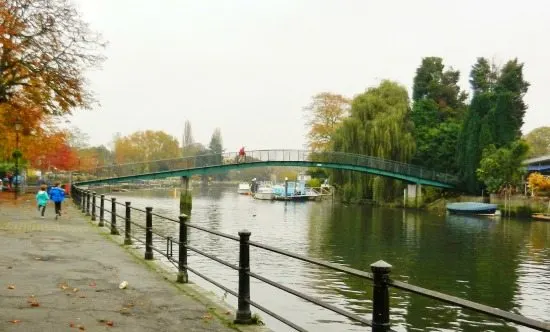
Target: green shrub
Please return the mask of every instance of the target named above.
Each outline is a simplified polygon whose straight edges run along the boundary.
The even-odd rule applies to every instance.
[[[312,178],[311,180],[307,181],[306,185],[313,188],[317,188],[321,186],[321,180],[317,178]]]

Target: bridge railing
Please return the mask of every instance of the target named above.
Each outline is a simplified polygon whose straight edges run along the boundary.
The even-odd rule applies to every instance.
[[[327,152],[315,153],[304,150],[256,150],[247,152],[245,160],[240,160],[236,152],[217,154],[210,153],[201,155],[172,159],[113,165],[78,171],[82,176],[92,179],[104,179],[126,177],[138,175],[189,169],[212,167],[237,163],[276,162],[307,162],[319,164],[334,164],[363,167],[423,179],[437,181],[443,183],[454,184],[458,183],[458,177],[452,175],[405,163],[357,154],[341,152]]]
[[[134,240],[143,244],[145,248],[144,259],[153,260],[155,252],[160,254],[176,267],[178,272],[177,281],[181,283],[188,283],[190,272],[220,288],[238,299],[238,308],[235,318],[235,323],[252,323],[252,317],[250,306],[254,307],[298,331],[307,330],[253,300],[250,290],[250,279],[252,278],[338,314],[360,324],[372,327],[372,331],[393,331],[390,327],[390,287],[498,318],[513,323],[540,331],[550,332],[550,322],[544,322],[460,298],[391,279],[390,274],[392,266],[382,260],[371,264],[371,273],[312,258],[250,240],[251,233],[243,230],[236,236],[224,233],[189,223],[185,215],[172,218],[153,213],[153,207],[142,209],[132,207],[131,202],[119,203],[114,196],[109,199],[102,195],[98,198],[95,193],[72,186],[72,199],[78,208],[94,222],[98,219],[97,209],[99,209],[99,227],[109,225],[111,235],[124,235],[124,245],[130,245]],[[250,247],[254,247],[287,257],[346,274],[355,277],[372,281],[372,319],[368,319],[312,296],[281,284],[251,270],[250,263]],[[188,232],[190,228],[198,231],[239,243],[238,265],[211,254],[190,243]],[[231,289],[199,271],[188,263],[188,251],[203,256],[232,270],[238,275],[238,291]],[[174,222],[178,227],[178,238],[162,233],[155,229],[153,224],[154,216],[157,221]],[[110,218],[105,217],[106,211]]]

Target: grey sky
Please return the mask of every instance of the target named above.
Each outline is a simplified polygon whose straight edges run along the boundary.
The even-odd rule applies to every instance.
[[[352,96],[386,78],[395,80],[411,88],[413,76],[423,56],[442,56],[446,64],[460,70],[463,89],[468,87],[468,72],[478,56],[490,57],[501,63],[516,56],[525,64],[525,77],[531,84],[526,100],[529,106],[523,131],[550,124],[548,89],[550,85],[550,46],[548,42],[550,7],[543,1],[418,0],[414,1],[324,0],[77,0],[85,19],[110,42],[106,52],[108,59],[101,70],[89,74],[90,80],[102,106],[94,110],[77,112],[71,119],[74,124],[90,135],[92,144],[107,144],[115,131],[125,134],[144,129],[163,130],[181,139],[185,118],[192,122],[195,140],[207,144],[215,127],[221,128],[225,149],[235,151],[242,145],[250,149],[303,147],[305,130],[302,108],[317,92],[330,91]]]

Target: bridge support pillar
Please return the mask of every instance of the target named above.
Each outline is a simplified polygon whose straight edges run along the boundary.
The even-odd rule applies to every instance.
[[[191,214],[192,206],[192,191],[190,188],[190,178],[185,176],[181,177],[181,182],[180,205],[180,214],[184,214],[188,216],[192,215]]]
[[[408,184],[406,189],[404,191],[404,203],[405,207],[410,208],[419,208],[422,206],[423,202],[422,193],[422,189],[420,184]]]

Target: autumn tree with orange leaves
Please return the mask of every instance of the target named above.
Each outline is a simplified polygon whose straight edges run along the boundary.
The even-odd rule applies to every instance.
[[[350,106],[350,100],[341,95],[327,92],[323,92],[313,96],[310,104],[303,109],[306,114],[308,131],[307,136],[309,148],[315,152],[327,151],[330,146],[332,137],[337,127],[348,114]]]
[[[104,45],[100,36],[89,29],[88,25],[83,20],[70,0],[0,0],[0,133],[0,159],[7,160],[15,149],[15,122],[20,123],[23,128],[20,134],[20,148],[24,159],[34,165],[51,153],[66,154],[67,136],[56,127],[56,119],[60,116],[70,114],[77,108],[88,109],[94,104],[93,96],[87,87],[84,72],[89,69],[99,66],[104,59],[99,51]],[[64,168],[75,163],[64,157],[60,166]],[[36,150],[36,143],[41,148]]]
[[[529,187],[532,192],[532,195],[535,196],[540,192],[550,191],[550,177],[545,176],[540,173],[536,172],[529,174],[527,181],[528,181],[528,183]]]

